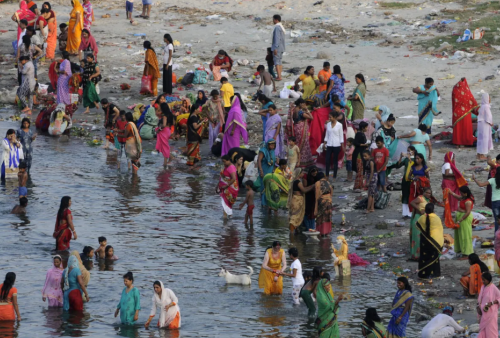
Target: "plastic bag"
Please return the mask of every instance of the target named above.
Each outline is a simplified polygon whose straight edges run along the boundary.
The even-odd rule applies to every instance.
[[[288,99],[290,94],[290,90],[288,89],[284,89],[280,91],[280,98],[283,99]]]
[[[293,90],[289,90],[289,94],[290,98],[297,99],[302,97],[302,93],[300,92],[295,91]]]
[[[148,76],[143,76],[141,80],[141,87],[140,94],[145,95],[153,95],[151,85],[152,76],[150,75],[146,75]]]

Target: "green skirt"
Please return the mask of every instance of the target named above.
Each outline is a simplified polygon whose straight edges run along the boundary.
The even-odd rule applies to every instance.
[[[94,108],[96,107],[95,102],[100,102],[100,100],[99,96],[96,91],[94,83],[90,81],[84,86],[83,97],[83,106],[86,108]]]
[[[315,316],[316,312],[316,306],[314,301],[312,297],[312,293],[310,290],[306,290],[302,289],[300,293],[300,297],[302,298],[308,309],[308,317],[312,318]]]
[[[410,251],[411,257],[409,258],[413,259],[418,260],[420,256],[420,231],[417,227],[416,225],[418,221],[418,220],[421,215],[413,211],[413,214],[411,219],[410,228]]]
[[[472,212],[465,220],[460,223],[459,228],[454,230],[454,249],[456,253],[460,253],[464,255],[469,255],[475,252],[472,246],[472,227],[473,217]],[[463,217],[464,213],[456,211],[456,222]]]

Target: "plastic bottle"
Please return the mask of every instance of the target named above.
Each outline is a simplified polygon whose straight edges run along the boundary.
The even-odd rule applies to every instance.
[[[341,226],[345,226],[346,222],[345,216],[343,213],[342,216]]]

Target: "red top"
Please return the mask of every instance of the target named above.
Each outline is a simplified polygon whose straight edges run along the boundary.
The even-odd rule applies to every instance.
[[[116,126],[121,130],[125,130],[125,128],[128,122],[127,121],[123,121],[119,119],[116,122]],[[121,143],[125,143],[126,142],[126,138],[124,137],[117,137],[119,142]]]
[[[386,170],[386,166],[384,165],[386,160],[389,156],[389,150],[385,147],[381,149],[377,148],[372,151],[372,156],[373,156],[376,168],[376,171],[382,171]]]
[[[42,22],[43,22],[44,27],[47,27],[48,24],[46,20],[41,16],[39,16],[35,23],[35,26],[38,31],[40,28],[39,23]]]
[[[473,200],[468,198],[468,199],[461,200],[459,204],[459,208],[463,210],[467,210],[466,209],[465,203],[468,201],[470,201],[472,203],[471,210],[474,206],[474,202]]]

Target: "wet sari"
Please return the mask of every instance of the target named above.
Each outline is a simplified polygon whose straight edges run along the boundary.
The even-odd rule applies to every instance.
[[[452,108],[453,114],[452,118],[453,126],[453,132],[452,143],[456,145],[472,146],[474,142],[472,119],[471,113],[479,107],[476,100],[471,92],[466,79],[464,79],[459,81],[454,87],[452,93]]]
[[[392,317],[387,328],[388,338],[406,338],[406,328],[408,324],[410,317],[412,309],[405,313],[401,320],[399,324],[396,324],[396,320],[400,317],[404,310],[406,302],[412,300],[413,296],[411,292],[407,290],[398,290],[394,298],[392,305],[391,313]]]
[[[316,218],[316,228],[322,236],[330,233],[332,229],[331,221],[332,217],[332,201],[331,188],[330,183],[326,180],[321,180],[316,183],[316,191],[320,196],[317,201],[315,212]]]
[[[276,139],[276,146],[275,151],[276,157],[282,159],[286,157],[286,152],[284,144],[283,129],[281,117],[276,113],[273,115],[267,114],[267,120],[265,126],[265,131],[264,135],[265,135],[264,141],[267,142],[273,139],[275,135],[278,128],[279,128]]]
[[[131,136],[128,137],[125,144],[125,150],[127,157],[131,159],[134,164],[137,164],[140,159],[142,151],[142,140],[137,129],[137,128],[133,122],[128,122],[125,128]]]
[[[271,173],[264,176],[263,180],[265,195],[265,201],[267,206],[274,210],[282,209],[286,208],[288,198],[289,184],[289,180],[285,178],[282,174]]]
[[[420,217],[417,223],[417,227],[420,231],[420,250],[421,254],[419,258],[418,269],[418,274],[419,278],[431,278],[440,277],[441,273],[439,259],[442,249],[444,243],[443,230],[442,224],[440,218],[435,214],[433,213],[428,215],[426,214]],[[430,224],[430,229],[427,229],[426,220],[429,216]]]
[[[84,20],[83,15],[84,10],[82,6],[78,0],[72,0],[73,4],[73,8],[70,14],[69,24],[67,32],[68,36],[66,50],[71,54],[78,54],[79,49],[81,42],[81,35],[82,33]],[[76,26],[77,18],[79,18],[79,24]]]
[[[279,275],[278,281],[274,282],[275,273],[261,268],[259,276],[259,288],[264,289],[264,295],[281,295],[283,291],[283,276]],[[267,251],[269,258],[268,267],[274,270],[280,270],[282,267],[282,259],[284,251],[283,249],[280,249],[279,254],[279,258],[274,261],[272,254],[272,248],[268,248]]]
[[[318,311],[316,322],[318,333],[320,338],[340,338],[339,328],[338,326],[337,317],[339,309],[339,306],[336,306],[333,295],[331,292],[326,291],[325,287],[329,285],[331,286],[330,282],[326,279],[321,279],[318,283],[317,287],[316,296]]]
[[[261,161],[261,165],[263,172],[264,177],[268,174],[271,174],[274,170],[276,162],[275,149],[269,150],[269,144],[275,140],[271,141],[266,143],[260,148],[259,153],[263,153],[263,157]],[[261,196],[261,206],[267,206],[266,196],[265,189],[264,178],[262,177],[259,175],[260,188]]]
[[[69,209],[65,209],[61,218],[59,218],[59,214],[56,219],[55,229],[53,235],[56,240],[56,251],[68,250],[70,247],[70,241],[72,236],[72,232],[69,226],[68,219],[73,217]]]
[[[42,290],[42,297],[45,297],[47,299],[49,307],[63,307],[63,293],[60,286],[62,277],[63,270],[61,264],[61,268],[53,267],[47,271],[46,277],[45,284]]]
[[[420,93],[417,98],[418,100],[418,112],[419,124],[425,124],[427,127],[427,134],[431,134],[431,129],[434,116],[436,116],[440,113],[437,109],[438,95],[436,86],[433,86],[427,90],[425,89],[424,85],[420,85],[420,90],[428,94]]]
[[[239,189],[238,182],[238,178],[230,185],[227,183],[232,179],[231,174],[237,171],[235,166],[231,164],[223,169],[220,173],[220,179],[218,185],[219,191],[220,189],[221,202],[224,210],[227,215],[232,215],[232,208],[237,198]]]
[[[188,158],[187,165],[192,166],[201,160],[200,151],[200,144],[202,139],[203,127],[200,122],[199,117],[193,114],[188,119],[187,128],[188,126],[187,137],[187,152],[186,154]],[[198,124],[200,128],[196,129],[194,128],[194,123]]]

